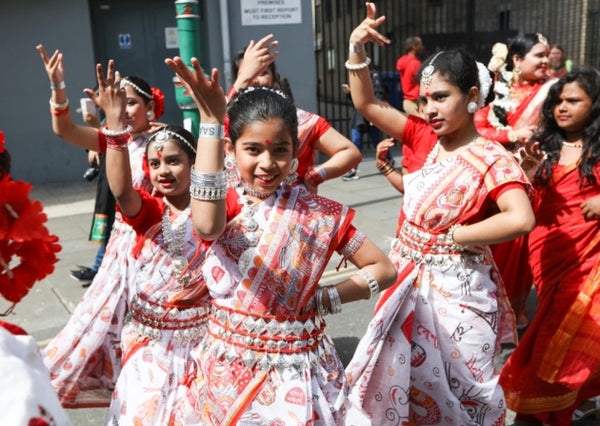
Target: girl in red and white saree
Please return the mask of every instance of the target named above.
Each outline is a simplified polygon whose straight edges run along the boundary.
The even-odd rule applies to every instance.
[[[539,167],[532,170],[536,192],[535,211],[537,225],[529,236],[530,263],[538,295],[539,303],[534,319],[517,347],[503,368],[500,380],[506,392],[508,406],[518,413],[518,419],[553,425],[567,425],[585,415],[586,408],[575,409],[586,399],[600,395],[600,140],[600,75],[596,70],[583,68],[562,78],[552,87],[544,104],[541,130],[534,136],[532,150],[541,149],[546,155]],[[598,397],[595,403],[585,404],[598,411]]]
[[[413,129],[430,127],[433,131],[419,143],[428,144],[437,139],[422,168],[403,176],[405,194],[397,238],[393,240],[390,255],[399,272],[396,283],[381,296],[373,318],[347,369],[352,387],[346,424],[502,425],[505,417],[504,397],[494,367],[494,356],[503,341],[514,340],[514,319],[487,244],[521,236],[533,227],[534,219],[527,193],[528,186],[526,177],[511,155],[500,145],[482,138],[475,129],[473,113],[486,102],[491,79],[485,67],[462,51],[442,51],[424,61],[420,81],[420,100],[425,120],[413,120],[373,97],[363,45],[370,40],[381,45],[390,41],[375,30],[385,17],[376,18],[374,5],[367,2],[367,17],[350,35],[351,48],[348,64],[352,97],[356,108],[367,118],[391,136],[409,145],[418,141],[404,139],[411,134],[427,134]],[[394,185],[399,174],[384,164],[386,145],[377,152],[380,170]]]
[[[353,210],[308,191],[302,184],[293,185],[297,139],[297,119],[295,106],[281,93],[267,87],[247,89],[231,101],[228,110],[230,139],[223,142],[223,119],[225,115],[225,102],[215,69],[208,81],[195,58],[192,72],[178,57],[168,61],[195,100],[203,118],[199,141],[203,154],[197,157],[192,174],[192,210],[195,230],[202,239],[215,241],[209,250],[203,270],[213,301],[207,336],[194,353],[197,360],[196,378],[190,384],[203,425],[268,424],[286,425],[309,424],[330,425],[342,422],[348,388],[343,367],[330,339],[324,333],[324,314],[340,312],[342,303],[369,297],[394,282],[396,270],[381,250],[352,226]],[[360,269],[358,273],[333,286],[321,287],[318,281],[335,249]],[[227,191],[224,164],[225,151],[228,167],[239,169],[240,185]]]

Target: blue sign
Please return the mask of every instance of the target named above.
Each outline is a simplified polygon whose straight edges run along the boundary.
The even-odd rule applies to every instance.
[[[131,36],[130,34],[119,34],[118,38],[119,42],[119,48],[122,49],[132,49]]]

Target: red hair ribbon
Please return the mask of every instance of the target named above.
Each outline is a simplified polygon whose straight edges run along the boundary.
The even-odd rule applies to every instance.
[[[159,89],[155,87],[152,87],[152,92],[153,98],[155,102],[154,112],[155,116],[155,119],[157,119],[163,114],[164,110],[164,96],[163,92]]]

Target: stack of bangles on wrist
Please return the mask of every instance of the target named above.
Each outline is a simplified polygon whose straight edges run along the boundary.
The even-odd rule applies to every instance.
[[[395,168],[387,161],[383,161],[385,162],[377,162],[376,166],[379,172],[386,176],[395,171]]]
[[[342,309],[341,306],[342,305],[338,290],[334,285],[330,285],[332,286],[319,287],[316,292],[316,304],[317,312],[322,316],[329,314],[336,314],[340,313]],[[329,296],[330,306],[328,311],[323,304],[323,295],[324,291],[327,291]]]
[[[228,192],[226,175],[225,171],[210,173],[197,172],[192,166],[191,172],[190,193],[191,197],[197,200],[206,201],[215,201],[225,199]]]
[[[51,114],[54,116],[63,116],[67,114],[69,110],[69,102],[68,97],[64,102],[59,104],[52,101],[52,99],[49,100]]]
[[[121,130],[110,130],[104,126],[101,131],[106,138],[107,148],[118,150],[122,150],[126,149],[128,142],[130,138],[130,133],[132,130],[132,125],[127,125],[125,129]]]
[[[311,169],[306,172],[304,180],[311,185],[316,187],[320,184],[325,181],[326,175],[326,171],[323,166],[318,166]]]

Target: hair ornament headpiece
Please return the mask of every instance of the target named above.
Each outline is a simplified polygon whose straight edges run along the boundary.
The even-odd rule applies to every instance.
[[[160,153],[163,149],[165,144],[171,137],[175,137],[181,141],[185,144],[196,154],[196,150],[190,143],[187,139],[175,132],[167,129],[163,128],[152,135],[148,140],[148,144],[154,142],[154,147],[155,151]]]
[[[545,36],[544,36],[540,33],[536,33],[537,38],[539,43],[541,43],[545,45],[547,47],[549,47],[549,44]]]
[[[234,101],[236,101],[241,97],[247,94],[256,90],[261,90],[275,93],[285,99],[289,101],[288,97],[280,90],[267,86],[250,86],[245,89],[239,92],[237,96],[235,97]]]
[[[150,100],[153,100],[154,98],[153,94],[147,92],[142,89],[136,84],[131,81],[125,77],[121,80],[120,87],[123,88],[127,85],[131,86],[136,92]]]
[[[432,80],[434,72],[435,72],[435,68],[433,64],[435,60],[443,51],[440,51],[433,57],[427,66],[423,69],[421,79],[421,83],[425,88],[427,90]]]
[[[486,66],[480,62],[476,61],[476,63],[478,70],[478,77],[480,85],[479,96],[477,100],[477,105],[481,110],[485,105],[485,101],[488,95],[493,84],[493,81]]]

